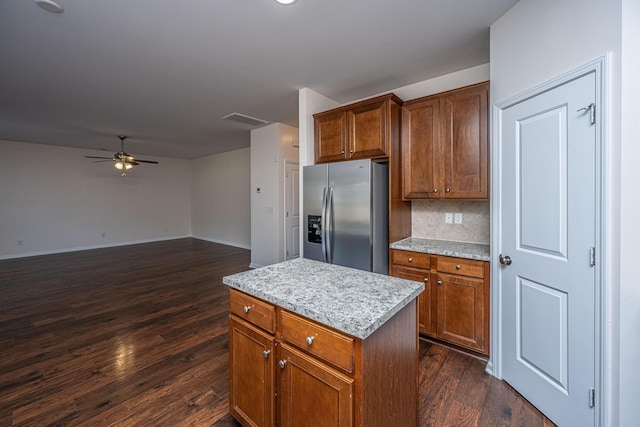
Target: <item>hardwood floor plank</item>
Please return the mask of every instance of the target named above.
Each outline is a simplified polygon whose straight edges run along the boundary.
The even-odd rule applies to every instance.
[[[249,269],[250,251],[193,239],[178,239],[169,241],[0,261],[0,357],[0,427],[13,426],[184,426],[240,427],[228,412],[228,288],[221,283],[222,276]],[[541,414],[505,383],[484,373],[484,362],[438,344],[421,340],[419,350],[420,412],[421,426],[459,425],[464,426],[551,426]]]

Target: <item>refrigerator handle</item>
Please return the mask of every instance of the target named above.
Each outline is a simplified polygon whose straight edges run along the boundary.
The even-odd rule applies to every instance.
[[[332,264],[333,252],[333,227],[334,223],[333,218],[333,188],[329,187],[327,196],[326,219],[326,242],[327,262]]]
[[[327,189],[326,186],[323,190],[322,202],[321,215],[320,228],[321,226],[321,241],[322,261],[327,263],[327,240],[326,236],[327,230],[326,224],[327,218]]]

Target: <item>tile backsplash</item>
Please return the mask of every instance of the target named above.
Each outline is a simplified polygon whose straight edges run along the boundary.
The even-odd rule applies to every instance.
[[[466,201],[429,200],[425,201],[412,201],[412,237],[486,244],[490,244],[490,206],[488,201]],[[445,224],[445,215],[448,211],[453,214],[462,213],[462,224]]]

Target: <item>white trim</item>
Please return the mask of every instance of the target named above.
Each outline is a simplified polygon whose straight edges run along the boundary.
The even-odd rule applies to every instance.
[[[287,260],[288,238],[287,213],[287,208],[288,194],[287,187],[288,179],[286,174],[287,172],[287,166],[290,164],[298,166],[298,172],[300,169],[300,162],[296,160],[285,159],[284,164],[284,188],[283,207],[282,212],[285,214],[282,216],[283,224],[283,255],[283,260]],[[299,201],[300,199],[300,187],[299,189]]]
[[[193,235],[192,238],[196,239],[224,245],[250,250],[250,245],[242,244],[236,242],[232,242],[223,240],[209,238],[202,236]]]
[[[93,245],[77,247],[56,249],[51,250],[30,252],[0,256],[0,260],[4,260],[11,259],[28,257],[64,253],[88,250],[132,245],[180,239],[193,237],[188,235],[181,236],[175,236],[163,238],[147,239],[113,243],[109,244]]]
[[[487,367],[487,372],[498,378],[502,378],[502,366],[501,362],[502,348],[502,321],[501,317],[502,291],[500,265],[497,260],[501,250],[501,190],[502,185],[501,166],[502,162],[501,139],[502,111],[509,107],[595,71],[596,81],[596,159],[596,286],[596,336],[595,373],[596,405],[595,409],[596,425],[606,425],[607,408],[611,408],[612,392],[609,388],[611,382],[608,376],[616,370],[610,368],[617,366],[617,362],[610,349],[613,343],[608,321],[613,318],[609,310],[611,296],[606,287],[608,268],[613,262],[609,259],[608,232],[606,225],[610,219],[607,210],[609,199],[605,190],[608,176],[608,164],[611,155],[608,142],[608,118],[604,110],[610,111],[608,95],[609,90],[608,71],[611,55],[607,54],[573,70],[515,96],[494,104],[492,108],[492,139],[491,150],[492,154],[491,217],[491,261],[491,332],[492,351]]]

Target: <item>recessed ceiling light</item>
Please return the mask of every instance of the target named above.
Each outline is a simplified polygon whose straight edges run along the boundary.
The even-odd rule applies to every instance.
[[[58,4],[51,0],[35,0],[35,2],[38,6],[47,11],[54,13],[62,13],[64,9]]]
[[[288,5],[292,4],[297,0],[276,0],[277,3],[284,5]]]

